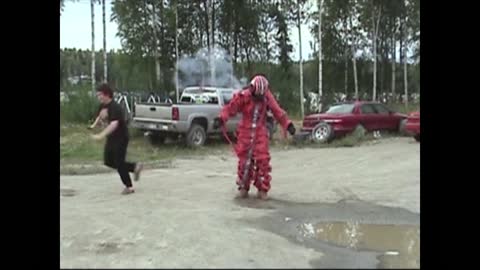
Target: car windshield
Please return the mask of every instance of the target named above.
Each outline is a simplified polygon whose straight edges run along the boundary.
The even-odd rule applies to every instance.
[[[354,108],[354,104],[343,104],[339,105],[335,105],[330,107],[325,113],[328,114],[335,114],[348,113],[352,113]]]

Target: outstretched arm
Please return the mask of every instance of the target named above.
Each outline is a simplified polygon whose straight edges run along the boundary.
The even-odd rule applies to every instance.
[[[272,112],[274,117],[279,124],[281,125],[284,130],[287,130],[289,126],[292,122],[291,121],[288,117],[286,113],[279,105],[275,99],[271,91],[266,91],[266,97],[268,101],[268,105]]]
[[[100,116],[97,116],[97,117],[92,125],[89,126],[89,129],[91,129],[95,128],[100,120]]]
[[[232,99],[228,104],[223,107],[221,111],[219,116],[222,123],[226,123],[230,117],[232,117],[236,115],[241,109],[243,105],[243,103],[244,97],[242,92],[241,92],[234,94],[234,95]]]
[[[92,129],[96,127],[101,119],[104,118],[105,118],[105,110],[107,110],[103,108],[101,104],[97,112],[97,116],[93,124],[89,126],[89,129]]]
[[[109,116],[108,114],[108,119],[110,122],[108,126],[101,132],[98,134],[92,136],[96,139],[102,139],[106,137],[115,131],[119,125],[119,121],[123,118],[123,114],[120,108],[121,107],[115,106],[110,111]],[[104,112],[103,115],[106,116],[105,113],[108,111],[106,111],[101,110]],[[100,113],[100,118],[102,115],[102,113]]]

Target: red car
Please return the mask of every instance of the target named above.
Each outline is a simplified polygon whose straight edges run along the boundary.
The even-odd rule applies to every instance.
[[[301,130],[304,133],[311,133],[311,138],[317,142],[326,142],[332,140],[333,138],[345,135],[353,131],[358,128],[362,129],[368,132],[393,131],[402,131],[406,121],[407,116],[403,114],[397,113],[391,110],[384,105],[378,102],[356,101],[356,102],[337,104],[333,105],[325,113],[306,115],[303,121],[303,126]]]
[[[418,111],[419,112],[414,112],[410,114],[409,115],[406,122],[405,128],[407,132],[413,135],[416,141],[420,142],[420,112]]]

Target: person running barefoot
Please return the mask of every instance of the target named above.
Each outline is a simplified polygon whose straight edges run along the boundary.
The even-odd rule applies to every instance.
[[[97,97],[101,104],[101,108],[106,110],[106,114],[108,125],[101,133],[92,135],[92,138],[96,140],[103,140],[106,136],[106,141],[104,151],[104,164],[109,167],[117,170],[120,176],[121,180],[125,187],[121,194],[125,195],[134,193],[134,191],[129,173],[130,172],[134,172],[134,180],[138,182],[143,166],[141,163],[133,163],[125,161],[129,141],[128,128],[123,115],[123,111],[120,105],[113,101],[113,90],[106,84],[102,84],[97,90]]]

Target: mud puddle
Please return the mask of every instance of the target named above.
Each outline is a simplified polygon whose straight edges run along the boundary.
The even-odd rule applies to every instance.
[[[314,230],[315,239],[331,244],[356,250],[366,250],[375,251],[382,254],[378,256],[379,261],[378,268],[420,268],[420,228],[416,225],[395,225],[373,224],[360,224],[357,222],[335,222],[333,223],[319,223],[313,226]]]
[[[260,209],[275,209],[271,211],[267,211],[267,215],[247,222],[262,229],[279,235],[295,243],[319,251],[319,258],[309,261],[313,268],[420,268],[420,220],[419,215],[400,208],[385,207],[358,200],[345,200],[334,203],[299,203],[274,199],[263,201],[255,199],[247,199],[245,200],[236,200],[238,205],[245,207]]]

